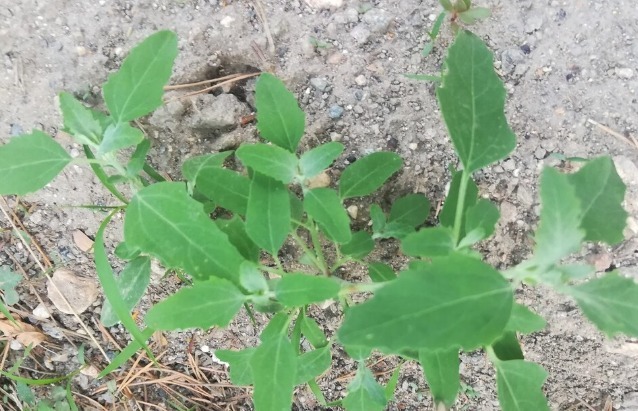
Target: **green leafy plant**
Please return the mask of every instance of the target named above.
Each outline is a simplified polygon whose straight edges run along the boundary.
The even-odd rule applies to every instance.
[[[472,246],[492,235],[499,217],[498,206],[481,197],[472,176],[476,171],[504,158],[513,150],[517,141],[504,116],[505,88],[492,68],[492,55],[478,36],[460,30],[448,51],[437,92],[438,103],[460,161],[436,227],[423,225],[431,213],[429,201],[419,193],[397,198],[389,210],[371,205],[372,232],[353,229],[345,207],[350,199],[370,195],[401,169],[402,160],[392,152],[375,152],[345,167],[334,187],[313,188],[308,182],[333,164],[345,147],[335,141],[298,153],[305,126],[305,115],[283,83],[269,73],[261,74],[256,84],[257,127],[263,142],[242,145],[234,152],[213,153],[191,158],[183,163],[184,182],[166,182],[145,162],[150,142],[129,122],[157,108],[177,50],[175,34],[164,31],[154,34],[135,48],[104,86],[104,99],[110,115],[86,108],[69,94],[59,96],[66,130],[84,146],[87,159],[74,161],[56,141],[39,131],[15,138],[0,149],[0,172],[11,177],[0,181],[0,194],[24,194],[41,188],[71,162],[86,161],[121,204],[105,219],[95,237],[95,263],[108,303],[101,319],[107,324],[122,322],[134,339],[101,373],[106,376],[143,347],[154,330],[224,327],[242,310],[267,313],[270,319],[261,332],[259,345],[237,351],[218,349],[215,355],[230,364],[230,378],[236,385],[252,385],[254,406],[259,411],[290,410],[295,387],[306,383],[323,406],[342,406],[349,410],[383,410],[391,399],[399,377],[400,364],[384,388],[365,365],[373,350],[421,364],[437,409],[450,409],[462,387],[459,377],[459,353],[484,350],[496,370],[499,400],[504,410],[538,410],[549,409],[541,388],[548,373],[540,366],[525,360],[518,337],[544,328],[545,320],[514,300],[514,291],[521,283],[544,284],[573,297],[588,318],[607,335],[622,333],[638,337],[638,285],[614,272],[597,277],[590,266],[561,263],[588,241],[614,244],[621,241],[626,215],[621,206],[625,189],[609,157],[593,158],[571,175],[548,167],[541,173],[541,212],[532,258],[503,272],[486,264]],[[130,314],[148,286],[151,258],[189,275],[193,282],[152,307],[144,318],[145,328],[140,329]],[[340,344],[359,366],[344,398],[327,404],[316,380],[331,367],[333,346]],[[124,211],[124,238],[114,253],[128,263],[118,277],[113,273],[104,246],[104,233],[114,213]],[[411,262],[399,272],[369,257],[378,240],[395,238]],[[312,315],[312,306],[334,300],[344,311],[343,323],[335,335],[327,335]],[[301,257],[294,268],[280,259],[283,244],[296,248]],[[353,263],[367,268],[370,281],[353,281],[347,270]],[[129,198],[118,189],[123,184],[130,185],[134,194]],[[226,167],[226,159],[235,155],[237,169]]]

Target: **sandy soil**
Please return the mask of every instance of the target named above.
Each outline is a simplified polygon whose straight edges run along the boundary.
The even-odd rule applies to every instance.
[[[258,69],[275,71],[296,94],[307,116],[307,145],[339,139],[348,149],[336,166],[343,167],[350,158],[381,149],[397,151],[407,166],[379,198],[388,201],[408,191],[423,192],[435,203],[444,198],[448,165],[456,161],[437,107],[432,84],[405,79],[404,73],[437,73],[452,34],[446,28],[432,54],[424,58],[420,53],[439,7],[436,1],[345,1],[339,8],[315,9],[302,0],[219,1],[189,0],[124,1],[0,0],[0,142],[37,128],[51,134],[76,157],[82,149],[58,131],[61,123],[55,95],[64,89],[101,108],[100,86],[136,43],[156,30],[166,28],[178,32],[180,51],[171,83],[181,83]],[[502,269],[530,255],[530,235],[538,216],[537,181],[542,165],[562,165],[555,155],[588,157],[611,154],[628,188],[626,206],[631,215],[624,243],[612,249],[591,245],[577,257],[595,263],[600,271],[616,268],[638,280],[638,149],[627,143],[627,136],[638,137],[638,13],[632,1],[510,1],[486,0],[478,3],[491,8],[494,16],[473,28],[495,53],[496,67],[508,89],[507,116],[520,140],[512,156],[477,175],[481,193],[500,205],[502,219],[496,236],[482,247],[488,261]],[[603,410],[606,402],[616,410],[638,410],[638,340],[623,337],[607,340],[583,319],[573,302],[544,288],[524,288],[517,296],[549,321],[547,329],[522,340],[527,357],[542,364],[550,373],[545,389],[553,410]],[[67,266],[89,278],[96,277],[90,254],[79,250],[71,234],[77,229],[92,237],[105,214],[71,205],[113,203],[108,193],[98,185],[87,167],[72,166],[44,190],[23,200],[28,207],[18,211],[27,228],[55,264]],[[178,166],[188,156],[231,147],[256,138],[255,126],[239,127],[232,121],[213,132],[191,129],[193,120],[181,106],[163,108],[142,124],[154,143],[150,160],[166,174],[179,179]],[[54,318],[43,322],[31,317],[28,321],[46,330],[52,343],[41,355],[56,375],[76,369],[75,353],[82,336],[56,340],[54,330],[79,330],[73,317],[57,311],[46,297],[46,283],[2,218],[0,222],[0,265],[24,266],[34,288],[20,287],[20,309],[30,314],[38,304],[33,291],[39,292]],[[258,334],[240,317],[229,330],[166,335],[169,349],[164,362],[175,369],[185,369],[189,340],[195,335],[193,352],[202,364],[224,371],[211,360],[210,349],[254,343]],[[462,378],[467,387],[456,409],[498,410],[493,371],[482,354],[477,352],[462,359]],[[427,410],[427,391],[418,367],[407,364],[402,373],[392,410]],[[252,80],[208,99],[225,108],[209,115],[222,118],[231,106],[234,119],[252,111]],[[322,384],[328,398],[337,398],[344,392],[352,366],[336,350],[334,368]],[[94,393],[103,383],[83,374],[74,379],[74,389],[104,404],[114,398]],[[156,277],[141,309],[177,287],[175,281]],[[105,346],[114,349],[94,325],[102,302],[100,297],[82,317]],[[296,398],[297,409],[319,409],[308,391],[303,389]],[[338,326],[338,311],[317,312],[330,333]],[[272,52],[255,5],[262,4],[273,40]],[[361,201],[357,224],[367,224],[367,203]],[[121,343],[128,338],[120,327],[107,330]],[[87,357],[102,367],[98,353],[87,345]],[[122,235],[113,228],[106,241],[113,246]],[[376,371],[390,370],[390,359],[375,365]],[[167,410],[166,399],[157,394],[155,401]],[[23,351],[12,351],[8,359],[15,361]],[[589,121],[603,124],[620,135],[615,135]],[[235,407],[249,409],[250,405],[239,399]],[[384,251],[388,256],[397,251],[390,243]],[[224,390],[221,396],[246,392]],[[119,406],[130,400],[114,399]]]

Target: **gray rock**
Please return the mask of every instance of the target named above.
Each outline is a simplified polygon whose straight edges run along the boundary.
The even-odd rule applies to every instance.
[[[359,23],[350,33],[350,34],[359,45],[361,45],[365,43],[370,39],[371,33],[366,27],[363,23]]]
[[[172,131],[175,131],[180,123],[183,116],[186,111],[187,107],[182,100],[173,100],[155,110],[149,119],[150,124],[156,127],[168,129]]]
[[[198,96],[195,102],[193,112],[190,117],[190,121],[191,127],[201,132],[213,132],[228,131],[237,127],[240,117],[248,113],[246,106],[239,101],[236,96],[229,94],[222,94],[216,97],[210,94],[206,94]]]
[[[540,14],[531,14],[528,18],[526,22],[525,27],[524,29],[526,33],[530,34],[534,32],[539,30],[542,26],[543,22],[543,16]]]
[[[336,120],[341,118],[344,112],[344,110],[341,106],[337,105],[332,105],[329,110],[328,114],[330,118]]]
[[[24,133],[22,126],[18,124],[14,123],[15,124],[11,124],[10,134],[12,137],[17,136]]]
[[[501,67],[504,72],[508,74],[512,73],[518,64],[522,63],[525,59],[525,54],[518,48],[511,48],[503,51],[501,55]]]
[[[633,70],[630,68],[615,68],[615,75],[620,78],[623,79],[629,79],[633,78],[634,74]]]
[[[319,91],[324,92],[328,89],[329,85],[327,78],[323,77],[315,77],[310,79],[310,83],[312,87]]]
[[[623,399],[623,401],[619,409],[619,411],[633,411],[638,410],[638,392],[633,392],[626,394]]]
[[[393,18],[387,12],[381,9],[371,9],[363,15],[362,19],[372,33],[378,34],[382,34],[387,32],[389,25]]]

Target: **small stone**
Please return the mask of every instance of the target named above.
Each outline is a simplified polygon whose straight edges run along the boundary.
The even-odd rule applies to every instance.
[[[408,148],[413,151],[417,149],[418,148],[418,144],[416,143],[410,143],[409,145],[408,143]]]
[[[345,59],[345,57],[343,53],[339,52],[336,52],[329,55],[326,60],[328,64],[335,65],[341,64]]]
[[[308,189],[328,187],[331,182],[331,178],[325,171],[320,174],[307,180],[306,181],[306,185]]]
[[[517,218],[518,212],[517,214],[517,209],[513,204],[506,201],[505,201],[501,203],[500,207],[501,217],[504,222],[511,222],[516,220]]]
[[[208,345],[204,345],[200,347],[201,351],[205,353],[206,353],[210,352],[210,347]]]
[[[80,277],[68,269],[61,268],[55,271],[50,281],[47,282],[47,295],[57,309],[66,314],[73,314],[74,310],[78,314],[83,312],[97,299],[98,293],[98,288],[96,282],[92,279]]]
[[[86,252],[90,251],[93,247],[94,241],[85,234],[85,233],[80,230],[74,230],[72,234],[73,238],[75,244],[81,251]]]
[[[355,78],[355,83],[360,86],[364,86],[367,85],[367,79],[364,75],[360,75]]]
[[[15,351],[22,350],[24,347],[20,342],[15,339],[12,339],[10,343],[10,348]]]
[[[247,107],[237,99],[236,95],[223,93],[216,97],[210,94],[200,95],[197,98],[194,105],[197,110],[193,110],[190,120],[192,128],[205,133],[224,131],[228,131],[237,127],[239,119],[244,115],[248,114]]]
[[[371,35],[371,31],[367,29],[364,24],[360,23],[350,32],[350,34],[359,45],[366,43],[369,39]]]
[[[331,131],[330,136],[331,141],[337,141],[337,142],[342,140],[342,135],[336,132],[332,132]]]
[[[328,114],[331,119],[336,120],[341,118],[344,112],[344,108],[338,105],[332,105],[329,110]]]
[[[37,319],[42,320],[44,320],[50,318],[50,314],[47,308],[41,303],[33,310],[33,314]]]
[[[547,154],[546,150],[540,147],[539,147],[534,151],[534,155],[536,159],[540,160],[545,158]]]
[[[223,27],[228,28],[230,28],[235,20],[236,19],[230,16],[225,16],[225,17],[221,19],[220,23]]]
[[[526,33],[530,34],[534,32],[539,30],[542,26],[543,22],[543,16],[540,14],[534,14],[527,18],[527,20],[524,29]]]
[[[324,92],[328,89],[329,85],[329,84],[328,80],[324,77],[315,77],[310,79],[310,83],[312,87],[319,91]]]
[[[317,9],[337,9],[343,6],[343,0],[305,0],[306,3],[311,7]]]
[[[86,55],[87,54],[87,50],[85,47],[81,46],[77,46],[75,49],[76,54],[80,57],[82,57]]]
[[[349,215],[352,219],[356,219],[358,215],[358,206],[354,205],[349,205],[351,206],[347,207],[347,211]]]
[[[633,70],[630,68],[615,68],[615,72],[616,76],[622,79],[629,79],[633,78],[634,74]]]
[[[381,34],[387,32],[389,26],[392,18],[387,12],[381,9],[371,9],[363,15],[362,20],[368,27],[372,33]]]
[[[14,137],[23,134],[23,129],[21,125],[13,123],[12,125],[11,123],[10,133],[12,137]]]
[[[509,73],[513,72],[517,65],[521,63],[525,60],[525,54],[518,48],[511,48],[503,51],[501,55],[502,69],[505,73]]]
[[[99,371],[95,366],[91,365],[88,365],[90,366],[80,368],[80,372],[81,374],[89,377],[94,379],[97,378],[100,372]]]

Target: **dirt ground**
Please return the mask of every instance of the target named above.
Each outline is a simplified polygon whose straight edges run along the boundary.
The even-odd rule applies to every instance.
[[[434,1],[279,0],[240,1],[169,0],[136,1],[0,0],[0,142],[37,128],[51,134],[76,157],[82,149],[61,133],[56,94],[66,90],[101,108],[100,86],[135,44],[158,29],[172,29],[179,35],[179,52],[171,82],[177,84],[259,69],[275,72],[297,96],[307,116],[306,145],[333,140],[343,141],[347,150],[335,166],[339,169],[358,156],[381,149],[395,151],[403,157],[406,168],[378,198],[386,202],[406,192],[424,192],[435,205],[443,199],[449,178],[448,166],[456,161],[430,84],[404,78],[403,73],[438,73],[451,34],[447,25],[432,54],[423,58],[421,51],[440,6]],[[488,261],[503,269],[528,257],[539,210],[537,180],[543,165],[563,165],[557,155],[587,157],[610,154],[628,188],[625,205],[630,214],[625,242],[613,248],[590,245],[577,258],[594,263],[599,271],[615,269],[638,280],[638,148],[627,142],[638,134],[638,12],[631,1],[482,0],[479,5],[491,8],[494,16],[472,28],[495,51],[495,67],[508,88],[507,116],[519,139],[512,156],[476,175],[482,194],[499,204],[502,216],[496,236],[481,247]],[[584,319],[572,301],[543,288],[523,288],[516,295],[549,321],[545,330],[522,339],[527,358],[543,365],[550,372],[545,388],[552,410],[638,410],[638,340],[621,336],[608,341]],[[231,89],[165,106],[141,125],[152,139],[151,163],[178,180],[180,163],[189,156],[229,148],[256,138],[255,126],[237,127],[237,120],[252,111],[253,80]],[[71,166],[41,192],[24,198],[20,208],[13,197],[6,200],[55,265],[67,267],[89,278],[96,279],[91,253],[80,251],[72,235],[77,230],[93,237],[105,213],[71,206],[90,204],[113,205],[113,198],[99,185],[86,166]],[[105,361],[88,342],[74,317],[57,311],[46,295],[46,280],[11,231],[8,219],[0,216],[0,264],[25,271],[33,287],[21,286],[18,309],[25,313],[25,320],[46,333],[48,342],[24,363],[46,373],[24,371],[34,379],[61,375],[77,368],[77,345],[86,343],[86,358],[101,369]],[[243,389],[229,388],[224,366],[213,362],[212,350],[254,344],[258,333],[241,317],[226,331],[170,333],[156,345],[169,350],[161,360],[166,367],[188,373],[189,351],[208,374],[210,391],[221,409],[250,409]],[[108,394],[104,382],[83,374],[74,377],[73,390],[94,400],[75,396],[82,409],[97,409],[96,401],[109,409],[178,409],[150,385],[146,394],[157,407],[143,405],[141,385],[120,396]],[[462,357],[461,369],[464,391],[457,402],[457,410],[498,410],[493,371],[482,352]],[[420,370],[414,364],[405,364],[390,410],[423,410],[429,408],[428,395]],[[327,398],[338,399],[344,392],[354,367],[335,350],[333,370],[321,383]],[[101,295],[81,317],[111,357],[116,352],[106,333],[123,345],[127,337],[119,326],[101,332],[96,324],[102,302]],[[141,310],[176,287],[175,279],[162,279],[159,268]],[[325,320],[329,334],[337,328],[339,313],[331,307],[314,314]],[[301,410],[320,409],[306,388],[297,394],[296,407]],[[42,321],[33,316],[38,293],[53,317]],[[386,381],[393,360],[381,358],[373,368]],[[368,203],[361,199],[356,224],[366,225]],[[106,235],[109,247],[122,237],[116,225]],[[5,368],[24,354],[23,348],[8,352]],[[380,251],[391,257],[397,248],[389,243]],[[213,117],[217,125],[199,126]],[[267,25],[257,15],[262,6]],[[5,379],[3,390],[13,389]],[[327,3],[336,7],[315,7]]]

